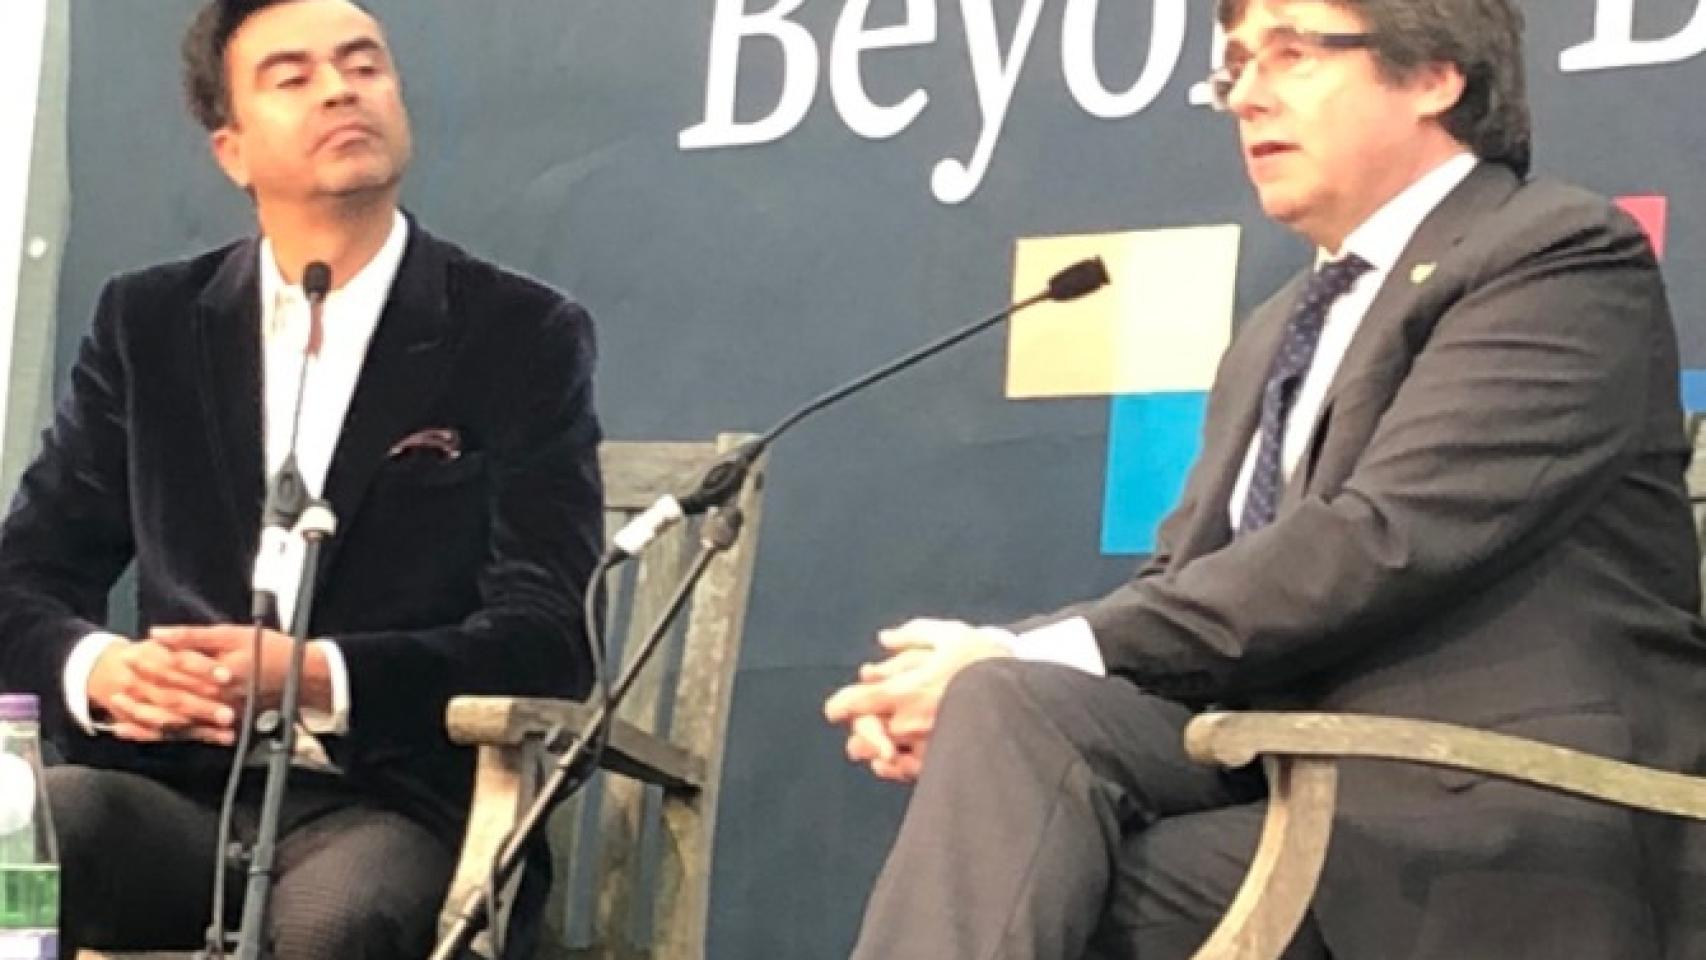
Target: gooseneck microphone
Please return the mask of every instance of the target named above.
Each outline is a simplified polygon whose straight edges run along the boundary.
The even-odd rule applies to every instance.
[[[260,825],[253,846],[245,852],[230,842],[237,795],[256,731],[267,725],[258,719],[259,669],[249,671],[231,766],[219,810],[211,913],[204,949],[196,954],[197,960],[223,960],[229,947],[224,917],[225,875],[233,860],[246,861],[250,868],[248,900],[244,904],[243,935],[234,947],[239,958],[263,957],[260,940],[270,885],[285,767],[293,750],[301,656],[299,642],[287,675],[285,700],[271,725],[278,738],[277,755],[268,759],[270,766]],[[305,565],[295,565],[294,539],[304,536],[297,528],[313,502],[296,460],[309,361],[317,356],[322,338],[324,303],[331,289],[332,274],[329,265],[315,260],[303,269],[302,285],[310,313],[310,327],[300,364],[286,457],[269,481],[262,513],[262,525],[252,578],[252,661],[260,661],[261,635],[268,615],[275,612],[283,585],[306,577]],[[309,594],[312,584],[297,588]],[[296,624],[299,634],[306,624]]]
[[[313,261],[303,269],[302,286],[310,310],[310,328],[299,369],[286,457],[269,481],[262,516],[261,542],[257,553],[253,581],[252,615],[259,621],[275,610],[281,582],[300,573],[289,562],[288,542],[296,522],[308,505],[310,497],[296,459],[309,361],[317,357],[323,337],[323,306],[331,288],[331,269],[325,262]],[[285,611],[276,611],[282,624]]]
[[[1101,257],[1093,257],[1072,264],[1053,275],[1042,292],[1012,304],[993,315],[960,328],[816,398],[789,414],[764,434],[734,449],[709,467],[692,490],[680,496],[665,495],[614,535],[603,562],[612,566],[638,554],[660,534],[684,518],[726,503],[741,487],[753,463],[780,436],[808,416],[924,360],[1038,303],[1071,301],[1082,297],[1111,282]]]

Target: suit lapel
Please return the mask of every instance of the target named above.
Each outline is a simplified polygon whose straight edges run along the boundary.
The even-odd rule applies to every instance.
[[[1423,221],[1388,275],[1353,336],[1325,396],[1304,457],[1284,492],[1282,506],[1301,497],[1309,487],[1323,448],[1331,439],[1331,419],[1335,404],[1347,384],[1353,383],[1372,369],[1395,362],[1390,345],[1408,332],[1403,329],[1420,304],[1427,301],[1437,266],[1487,214],[1498,209],[1520,185],[1515,175],[1503,166],[1482,163],[1475,168]],[[1423,345],[1428,330],[1417,330],[1405,345],[1404,363]]]
[[[394,443],[422,425],[418,422],[443,386],[445,368],[454,354],[455,331],[447,300],[447,248],[411,223],[408,244],[362,366],[360,376],[329,467],[324,493],[337,517],[340,529],[348,530],[377,471]],[[329,568],[342,540],[333,536],[322,555],[321,574]]]
[[[258,527],[264,492],[261,410],[260,316],[258,267],[259,241],[253,239],[234,246],[196,303],[194,328],[195,348],[200,371],[199,390],[203,423],[207,431],[215,480],[242,555],[252,556],[258,539]]]

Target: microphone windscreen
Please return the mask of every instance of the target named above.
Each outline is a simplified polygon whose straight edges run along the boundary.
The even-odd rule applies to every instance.
[[[1111,280],[1101,257],[1091,257],[1073,264],[1056,273],[1048,282],[1048,299],[1055,301],[1070,301],[1088,294],[1108,284]]]
[[[312,301],[324,300],[331,288],[331,271],[328,265],[320,261],[315,261],[310,263],[305,267],[303,275],[303,286],[304,292],[308,299]]]

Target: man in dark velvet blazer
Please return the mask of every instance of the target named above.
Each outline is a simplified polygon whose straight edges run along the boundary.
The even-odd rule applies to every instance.
[[[49,770],[49,792],[62,842],[65,948],[198,946],[210,912],[216,816],[245,681],[257,675],[264,707],[277,704],[290,639],[271,622],[258,661],[250,657],[251,584],[266,477],[294,446],[310,489],[328,500],[339,523],[319,562],[303,696],[306,730],[290,789],[273,908],[276,957],[419,959],[429,951],[471,792],[472,754],[447,742],[443,717],[448,698],[461,693],[580,695],[591,682],[579,598],[602,541],[590,319],[582,309],[540,284],[477,260],[399,214],[397,192],[412,147],[398,82],[379,24],[345,0],[209,5],[185,37],[187,90],[223,170],[254,199],[261,235],[202,256],[118,277],[107,285],[42,453],[26,474],[0,538],[0,686],[35,690],[68,765]],[[124,567],[136,562],[139,635],[105,633],[106,595]],[[318,326],[302,300],[302,270],[316,259],[330,265],[334,286]],[[252,837],[262,776],[251,770],[237,815],[237,837]],[[226,917],[235,919],[244,875],[232,872]]]
[[[1502,731],[1667,769],[1700,772],[1706,759],[1706,648],[1689,505],[1675,336],[1652,250],[1635,224],[1605,200],[1545,178],[1530,180],[1519,15],[1509,0],[1220,0],[1227,56],[1214,86],[1238,122],[1248,170],[1265,211],[1316,246],[1319,264],[1254,311],[1223,358],[1209,404],[1202,451],[1152,560],[1113,594],[1003,630],[918,620],[881,637],[892,654],[827,703],[830,719],[849,724],[848,755],[916,788],[890,859],[872,894],[854,958],[1186,958],[1204,942],[1248,870],[1265,810],[1259,770],[1224,773],[1190,763],[1179,741],[1191,713],[1209,704],[1358,712],[1435,719]],[[1301,960],[1458,960],[1462,958],[1686,958],[1706,955],[1706,850],[1698,827],[1498,781],[1401,765],[1352,763],[1343,772],[1338,818],[1319,896],[1287,956]]]

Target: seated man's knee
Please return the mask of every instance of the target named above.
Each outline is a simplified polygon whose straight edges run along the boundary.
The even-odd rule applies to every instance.
[[[273,917],[273,943],[279,960],[320,957],[361,958],[402,958],[423,954],[430,946],[436,914],[413,903],[402,904],[386,894],[391,885],[378,878],[367,878],[367,890],[325,891],[308,902],[294,896],[288,903],[280,903]]]
[[[279,959],[327,957],[375,960],[412,960],[430,953],[455,856],[419,827],[369,823],[366,828],[340,833],[326,848],[306,862],[286,867],[274,892],[273,933]]]
[[[986,718],[998,721],[1003,716],[1011,714],[1025,684],[1024,673],[1035,668],[1035,664],[1011,658],[998,658],[975,662],[964,668],[949,682],[939,708],[938,727],[945,722],[964,722],[977,723]]]
[[[107,832],[124,824],[123,803],[114,773],[87,767],[62,765],[46,768],[44,785],[52,815],[62,863],[93,855],[105,845]]]

